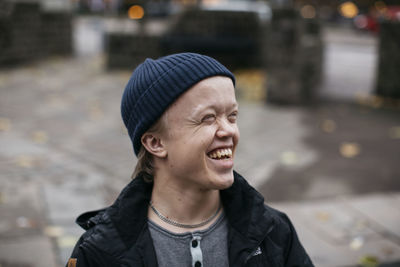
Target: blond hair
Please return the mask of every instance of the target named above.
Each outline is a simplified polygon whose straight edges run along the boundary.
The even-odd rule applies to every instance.
[[[143,176],[144,180],[147,182],[152,182],[154,177],[154,173],[155,167],[154,169],[153,155],[149,152],[142,146],[141,145],[138,155],[138,160],[135,167],[134,171],[131,177],[133,179],[137,177],[139,175]]]
[[[154,178],[155,170],[153,155],[148,151],[146,149],[142,144],[137,155],[138,160],[134,170],[131,177],[133,179],[140,175],[143,177],[146,182],[153,182]],[[149,130],[144,133],[161,133],[165,131],[167,127],[167,112],[164,113],[153,125]]]

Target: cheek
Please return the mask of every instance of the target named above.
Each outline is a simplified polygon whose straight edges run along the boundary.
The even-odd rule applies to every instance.
[[[216,127],[209,126],[207,127],[202,127],[192,131],[188,132],[175,131],[169,134],[168,146],[170,153],[174,158],[177,157],[181,159],[189,159],[195,157],[199,160],[199,154],[206,154],[208,148],[213,142],[216,131]]]
[[[236,145],[239,141],[240,137],[240,132],[238,127],[236,124],[236,131],[233,138],[235,140],[233,140]]]
[[[200,127],[194,132],[191,134],[189,138],[195,143],[207,146],[211,144],[216,134],[217,130],[217,126],[213,125],[205,125],[207,126]]]
[[[188,136],[181,136],[178,141],[172,144],[172,151],[174,158],[178,158],[181,160],[185,160],[189,162],[192,161],[197,161],[197,162],[201,159],[201,155],[205,155],[211,139],[205,137],[207,136],[203,134],[199,134],[195,133],[197,134],[192,134]]]

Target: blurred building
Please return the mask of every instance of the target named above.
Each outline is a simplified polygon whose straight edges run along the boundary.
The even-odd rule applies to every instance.
[[[59,6],[56,10],[45,9],[41,2],[35,1],[6,1],[1,2],[0,23],[0,66],[17,64],[53,55],[68,55],[72,53],[72,17],[70,11],[65,11],[66,7]]]
[[[8,0],[5,2],[16,3],[38,3],[43,10],[71,10],[73,6],[73,1],[59,0]]]

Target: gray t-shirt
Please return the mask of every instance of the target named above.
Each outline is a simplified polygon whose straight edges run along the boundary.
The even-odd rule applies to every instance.
[[[200,231],[189,232],[180,234],[173,233],[161,227],[149,220],[148,223],[151,236],[153,240],[159,267],[173,267],[178,266],[187,267],[191,266],[195,267],[210,266],[229,267],[228,254],[228,247],[227,243],[228,231],[228,223],[223,212],[215,223],[214,223],[207,229]]]

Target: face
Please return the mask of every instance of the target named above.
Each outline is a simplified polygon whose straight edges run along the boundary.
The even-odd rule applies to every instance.
[[[239,138],[239,132],[237,124],[238,106],[236,101],[233,83],[229,77],[215,76],[201,81],[188,90],[174,102],[165,114],[167,122],[165,131],[162,137],[167,153],[166,159],[167,165],[166,171],[168,178],[183,186],[195,187],[201,189],[225,189],[233,183],[233,162],[235,151]]]

